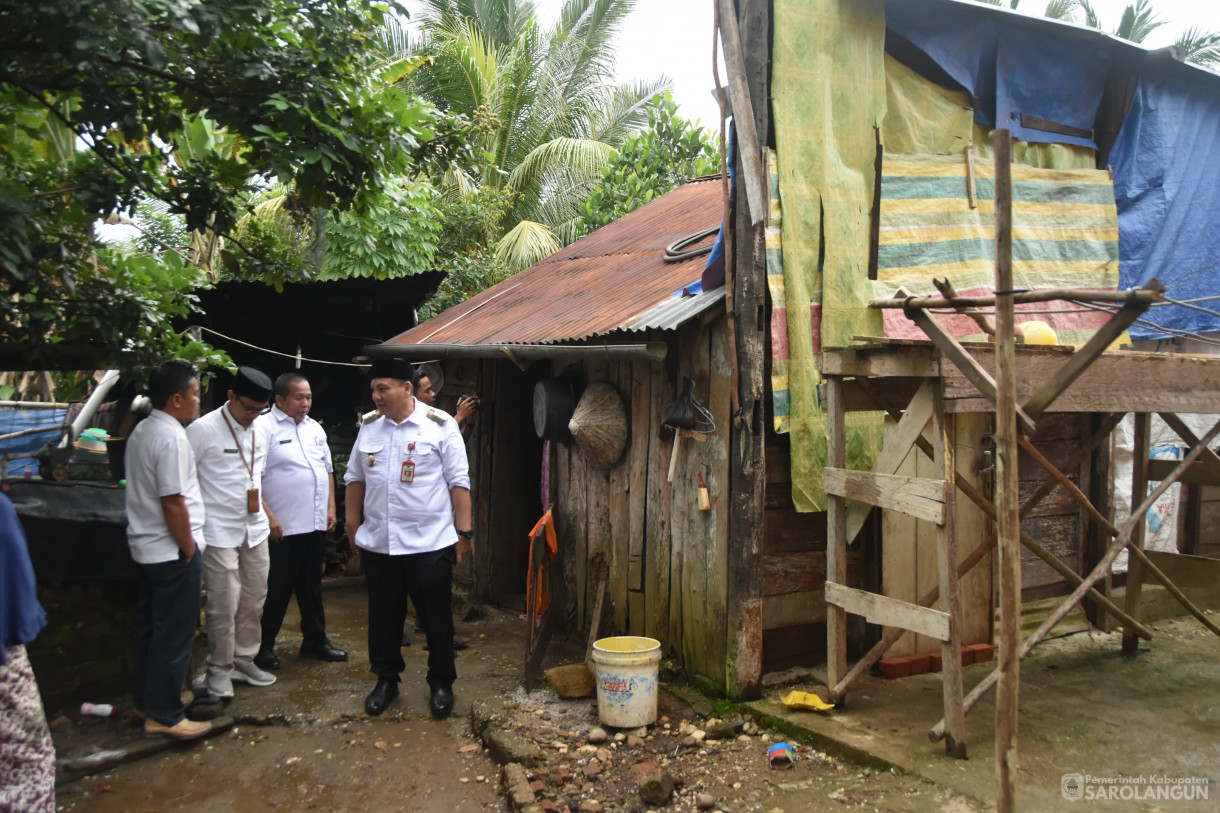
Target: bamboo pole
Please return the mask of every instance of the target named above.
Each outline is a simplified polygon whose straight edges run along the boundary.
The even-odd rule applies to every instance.
[[[996,524],[999,555],[999,600],[1000,618],[999,677],[997,690],[995,755],[999,785],[998,806],[1000,813],[1013,813],[1016,809],[1018,703],[1020,658],[1018,650],[1020,630],[1019,612],[1021,579],[1016,387],[1015,376],[1015,319],[1013,295],[995,296],[996,344],[996,429],[995,436],[997,475]],[[995,291],[1012,291],[1012,185],[1011,176],[1012,142],[1009,130],[993,130],[990,135],[995,165]]]

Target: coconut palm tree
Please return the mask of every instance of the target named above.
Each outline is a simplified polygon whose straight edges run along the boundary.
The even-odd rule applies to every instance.
[[[545,30],[536,17],[532,0],[422,0],[421,37],[413,49],[432,60],[411,75],[410,86],[443,111],[469,119],[476,142],[476,160],[472,166],[450,166],[441,181],[453,189],[487,187],[507,190],[513,200],[503,222],[504,234],[496,246],[497,255],[517,269],[526,267],[573,241],[581,204],[626,135],[646,123],[646,108],[653,94],[668,86],[664,78],[629,88],[613,83],[613,40],[635,0],[566,0],[558,20]]]

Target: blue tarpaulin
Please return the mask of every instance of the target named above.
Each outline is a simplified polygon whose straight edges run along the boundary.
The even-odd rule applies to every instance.
[[[1091,133],[1112,60],[1099,47],[1084,47],[1075,39],[1053,37],[1028,29],[1024,19],[981,8],[953,7],[951,18],[946,3],[929,0],[891,0],[886,4],[887,28],[926,54],[974,98],[975,122],[1009,129],[1017,139],[1037,143],[1058,143],[1097,148],[1092,138],[1049,131],[1022,123],[1022,115]]]
[[[1168,297],[1181,300],[1220,295],[1220,81],[1174,65],[1171,71],[1143,73],[1111,155],[1120,232],[1120,286],[1137,286],[1156,276],[1168,289]],[[1180,306],[1153,307],[1144,318],[1170,330],[1207,332],[1220,330],[1220,317]],[[1154,328],[1136,324],[1130,331],[1134,338],[1155,338],[1165,335]],[[1213,310],[1220,310],[1220,301],[1199,303]]]

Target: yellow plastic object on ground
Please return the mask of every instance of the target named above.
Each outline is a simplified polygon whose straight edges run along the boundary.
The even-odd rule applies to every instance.
[[[818,711],[823,711],[835,708],[833,704],[825,703],[817,694],[813,693],[793,690],[787,695],[780,698],[785,705],[791,708],[803,710]]]

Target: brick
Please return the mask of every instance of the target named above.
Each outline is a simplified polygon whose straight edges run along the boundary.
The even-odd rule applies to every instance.
[[[942,652],[937,651],[929,654],[930,660],[930,672],[942,672]]]
[[[883,658],[878,664],[880,672],[884,677],[892,679],[905,677],[911,674],[911,661],[909,656],[898,656],[900,657]]]
[[[911,665],[910,672],[911,675],[923,674],[929,672],[932,666],[930,653],[922,653],[909,656]]]
[[[994,646],[984,643],[970,645],[974,651],[973,663],[986,663],[994,660]]]

